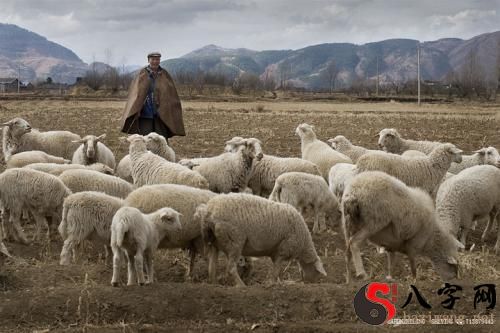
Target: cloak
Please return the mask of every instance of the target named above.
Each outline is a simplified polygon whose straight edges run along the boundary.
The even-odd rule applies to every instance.
[[[168,128],[170,132],[170,136],[185,136],[185,132],[183,120],[181,103],[173,80],[167,71],[160,67],[155,83],[154,96],[155,96],[156,110],[161,120]],[[150,84],[149,74],[146,68],[142,68],[132,82],[129,89],[128,98],[120,123],[122,132],[130,134],[140,134],[139,127],[139,116],[143,107]]]

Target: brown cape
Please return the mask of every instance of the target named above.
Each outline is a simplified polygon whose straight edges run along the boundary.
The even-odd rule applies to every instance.
[[[173,80],[167,71],[161,68],[155,82],[155,89],[154,94],[157,105],[157,111],[161,120],[168,128],[172,135],[184,136],[185,132],[183,120],[181,103]],[[139,116],[144,104],[150,83],[147,70],[142,68],[132,82],[129,89],[128,99],[121,120],[121,131],[130,134],[139,133]]]

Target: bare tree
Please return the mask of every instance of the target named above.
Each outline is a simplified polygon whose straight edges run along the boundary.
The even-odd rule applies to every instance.
[[[291,77],[292,71],[292,65],[290,61],[286,60],[279,64],[278,69],[280,81],[280,88],[286,91],[287,89],[290,85],[288,81]]]
[[[330,94],[332,93],[335,87],[335,82],[337,78],[339,72],[335,59],[331,59],[327,64],[326,68],[323,72],[323,74],[328,84]]]

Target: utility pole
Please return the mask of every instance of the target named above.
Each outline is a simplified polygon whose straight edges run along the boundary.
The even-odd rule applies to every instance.
[[[376,95],[378,98],[379,94],[379,59],[377,55],[376,60],[376,77],[377,75],[376,82]]]
[[[418,93],[418,106],[422,105],[421,104],[421,96],[420,81],[421,81],[420,74],[420,44],[418,41],[417,46],[417,75]]]
[[[17,77],[18,81],[17,88],[17,93],[20,94],[20,65],[18,65],[18,79]]]

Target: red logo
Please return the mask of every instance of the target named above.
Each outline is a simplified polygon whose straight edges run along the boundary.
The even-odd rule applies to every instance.
[[[395,305],[397,298],[397,284],[393,284],[373,282],[362,287],[355,296],[354,301],[354,309],[359,318],[369,324],[374,325],[380,325],[395,317],[396,309]],[[381,297],[379,295],[390,296],[391,300]]]

